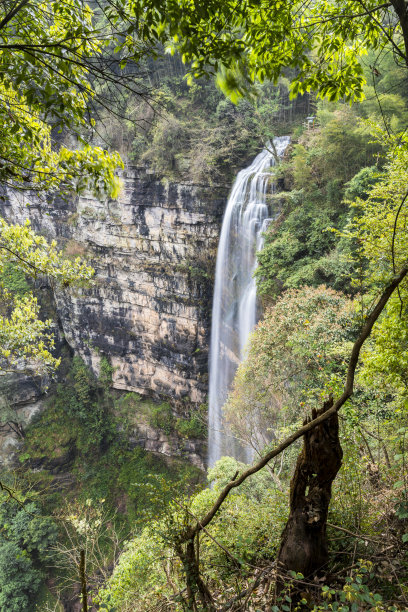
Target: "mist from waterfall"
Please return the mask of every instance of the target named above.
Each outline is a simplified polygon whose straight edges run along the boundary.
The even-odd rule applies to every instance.
[[[271,178],[270,168],[276,164],[275,154],[269,150],[263,150],[254,160],[250,166],[238,173],[229,198],[223,220],[217,256],[215,283],[213,303],[210,354],[208,464],[212,467],[218,459],[225,455],[232,456],[247,463],[253,460],[253,450],[248,446],[244,446],[232,436],[223,420],[222,410],[238,365],[244,358],[248,338],[258,319],[258,312],[255,280],[253,274],[257,265],[256,254],[262,247],[262,235],[271,219],[267,199],[267,192],[273,193],[275,185]],[[273,142],[277,157],[282,156],[290,141],[289,137],[277,137]]]

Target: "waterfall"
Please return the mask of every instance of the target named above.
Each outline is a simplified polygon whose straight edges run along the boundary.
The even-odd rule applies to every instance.
[[[221,456],[229,455],[246,462],[252,461],[252,448],[244,447],[231,435],[223,422],[222,411],[236,370],[245,353],[248,338],[257,321],[257,307],[256,284],[253,275],[257,264],[256,252],[262,248],[263,234],[269,221],[269,210],[266,200],[267,189],[275,189],[268,169],[276,163],[275,156],[269,150],[263,150],[254,160],[249,167],[239,172],[231,191],[224,216],[218,249],[213,303],[210,354],[208,463],[211,467]],[[290,141],[289,137],[274,138],[274,146],[278,157],[282,156]]]

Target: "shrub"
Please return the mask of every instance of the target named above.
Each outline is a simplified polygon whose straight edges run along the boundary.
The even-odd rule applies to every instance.
[[[149,421],[151,426],[157,429],[162,430],[165,434],[170,435],[173,433],[175,425],[175,421],[172,410],[170,404],[166,403],[162,403],[157,405],[153,405],[151,411],[149,415]]]
[[[208,407],[206,404],[202,404],[190,414],[189,418],[179,418],[176,420],[175,429],[182,437],[191,438],[205,438],[207,434],[207,415]]]
[[[40,507],[32,501],[26,501],[23,507],[14,500],[9,499],[7,495],[3,494],[0,503],[0,523],[2,527],[0,535],[0,574],[1,578],[0,593],[0,612],[31,612],[33,600],[37,595],[41,584],[45,562],[49,560],[49,548],[56,541],[57,533],[57,527],[51,518],[41,516]],[[24,497],[18,492],[19,499],[24,501]]]
[[[30,291],[30,287],[28,283],[25,275],[22,269],[12,262],[5,262],[2,271],[0,275],[0,281],[6,289],[15,294],[19,296],[23,296]]]

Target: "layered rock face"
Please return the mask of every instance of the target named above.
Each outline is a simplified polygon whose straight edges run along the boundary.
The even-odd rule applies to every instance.
[[[220,225],[228,189],[166,182],[143,168],[131,168],[123,174],[123,189],[117,201],[99,201],[92,197],[81,197],[74,202],[57,198],[41,201],[37,198],[9,192],[0,206],[0,213],[11,222],[22,223],[29,217],[34,229],[50,238],[57,238],[67,255],[85,257],[95,269],[95,279],[90,287],[58,289],[55,293],[58,316],[67,341],[97,373],[101,355],[107,355],[114,369],[113,384],[115,388],[195,403],[204,402],[207,391],[207,364],[213,278]]]
[[[11,374],[0,377],[0,409],[2,416],[7,418],[8,422],[0,424],[0,468],[6,465],[13,465],[17,460],[17,454],[21,444],[24,428],[32,419],[37,413],[43,411],[42,388],[42,381],[38,378],[15,374]]]

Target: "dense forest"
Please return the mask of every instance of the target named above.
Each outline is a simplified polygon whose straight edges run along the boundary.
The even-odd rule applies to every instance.
[[[272,612],[296,610],[408,611],[408,336],[407,313],[408,287],[408,21],[405,1],[345,0],[284,3],[276,0],[134,0],[45,2],[4,0],[0,7],[0,131],[0,612],[107,610],[111,612]],[[211,311],[227,209],[239,183],[251,185],[238,203],[245,215],[257,199],[267,218],[250,246],[257,261],[249,273],[256,283],[256,319],[240,355],[229,345],[218,345],[233,365],[233,379],[222,407],[222,436],[230,436],[248,453],[220,453],[215,462],[207,451],[215,437],[208,402],[211,371],[207,362],[216,307]],[[232,282],[223,291],[229,295],[237,284],[237,271],[228,263],[224,271]],[[230,237],[243,252],[247,242],[234,225]],[[233,338],[242,332],[220,309]],[[244,174],[261,157],[263,166]]]

